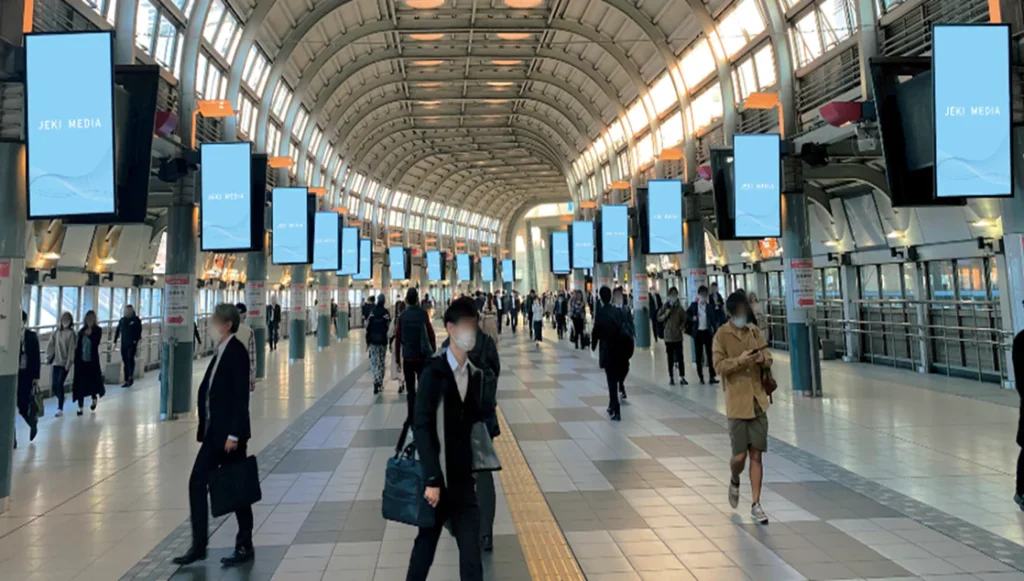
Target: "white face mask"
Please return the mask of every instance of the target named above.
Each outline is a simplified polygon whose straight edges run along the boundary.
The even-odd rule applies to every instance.
[[[744,314],[744,316],[737,316],[732,318],[732,323],[737,327],[742,329],[746,327],[747,323],[747,318]]]
[[[476,333],[474,329],[473,331],[462,331],[452,337],[452,342],[460,349],[469,352],[475,347],[476,341]]]
[[[209,332],[210,336],[214,343],[218,344],[224,339],[224,334],[219,327],[212,325],[209,328]]]

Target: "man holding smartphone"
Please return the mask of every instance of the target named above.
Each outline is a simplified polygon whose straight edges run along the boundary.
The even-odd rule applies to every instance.
[[[749,457],[752,505],[751,516],[759,524],[768,524],[768,518],[760,505],[763,471],[762,455],[768,448],[768,419],[766,413],[770,401],[763,387],[763,372],[772,365],[772,357],[758,327],[749,323],[750,308],[745,295],[737,292],[727,297],[726,308],[731,320],[719,328],[713,339],[713,366],[721,378],[726,396],[726,407],[732,451],[730,462],[731,476],[728,491],[729,504],[736,509],[740,495],[740,478]]]

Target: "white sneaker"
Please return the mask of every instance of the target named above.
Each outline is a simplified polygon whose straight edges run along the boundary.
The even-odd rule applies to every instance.
[[[751,515],[754,520],[760,524],[764,525],[768,524],[769,521],[768,517],[761,507],[760,503],[753,503],[751,507]]]
[[[740,496],[739,482],[731,480],[729,484],[728,491],[728,498],[730,506],[734,509],[738,507],[739,500]]]
[[[59,418],[62,417],[63,417],[63,412],[62,410],[58,410],[58,412],[56,412],[55,417]]]

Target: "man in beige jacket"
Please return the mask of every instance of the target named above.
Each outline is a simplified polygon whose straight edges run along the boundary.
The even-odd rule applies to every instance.
[[[732,451],[730,463],[731,475],[728,494],[730,505],[735,509],[740,501],[739,479],[749,456],[750,462],[750,479],[752,500],[751,515],[758,523],[767,524],[768,518],[761,507],[760,498],[763,476],[762,454],[767,450],[768,419],[766,413],[769,406],[769,399],[762,386],[762,373],[772,365],[772,359],[759,328],[749,323],[750,307],[743,293],[734,293],[725,301],[730,320],[719,328],[713,339],[713,367],[721,378],[726,397],[726,406]]]

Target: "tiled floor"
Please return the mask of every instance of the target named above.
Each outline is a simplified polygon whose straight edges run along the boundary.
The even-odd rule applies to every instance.
[[[549,339],[541,349],[505,334],[501,348],[503,370],[498,397],[504,417],[528,465],[527,478],[546,501],[530,508],[549,512],[589,581],[896,579],[1024,581],[1024,520],[1011,501],[1016,409],[914,386],[933,377],[839,362],[824,364],[825,399],[798,399],[781,389],[770,412],[772,434],[763,503],[773,522],[766,527],[753,524],[744,509],[733,511],[724,498],[729,444],[723,425],[721,391],[712,387],[669,387],[661,345],[635,355],[621,424],[606,421],[604,378],[592,356]],[[391,385],[383,396],[373,397],[359,341],[348,341],[293,367],[275,357],[252,405],[265,497],[256,508],[257,563],[245,569],[223,572],[213,565],[232,543],[234,523],[229,519],[213,534],[209,565],[173,571],[166,559],[187,544],[186,480],[195,450],[192,422],[159,423],[154,388],[145,386],[107,398],[94,417],[46,419],[36,443],[17,451],[14,508],[0,519],[0,580],[228,579],[381,581],[404,578],[413,531],[379,517],[384,467],[405,416],[405,403]],[[537,552],[513,516],[528,496],[510,488],[507,500],[499,478],[495,551],[487,560],[488,580],[531,580],[529,562]],[[457,552],[450,536],[444,535],[431,580],[457,580]],[[788,386],[788,361],[777,353],[776,376]],[[961,381],[952,392],[970,391],[971,383]]]

